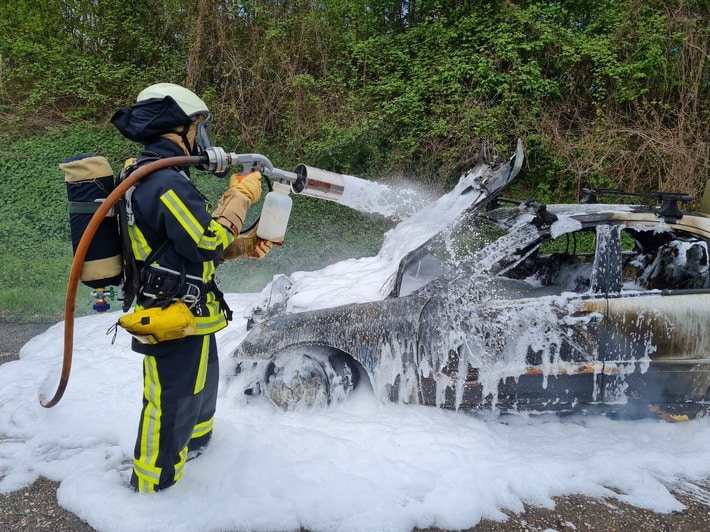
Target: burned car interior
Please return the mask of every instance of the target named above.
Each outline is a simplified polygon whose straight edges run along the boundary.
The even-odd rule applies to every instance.
[[[659,232],[654,230],[624,229],[618,238],[606,247],[606,260],[611,263],[604,268],[609,277],[613,273],[617,278],[595,286],[595,290],[611,293],[626,290],[675,290],[709,287],[707,242],[694,235],[680,231]],[[567,292],[585,292],[590,289],[596,249],[578,250],[577,241],[591,242],[592,247],[598,239],[596,232],[586,231],[564,236],[562,242],[552,239],[537,248],[535,252],[505,274],[508,278],[532,280],[544,287],[554,287],[558,293]],[[564,251],[546,251],[555,249],[564,246]],[[609,250],[609,246],[615,246],[615,252]]]
[[[517,252],[518,260],[497,274],[513,280],[525,280],[532,289],[537,288],[539,293],[558,294],[565,292],[600,292],[609,294],[637,290],[676,290],[710,288],[708,261],[708,239],[697,234],[671,227],[645,226],[598,224],[554,236],[548,230],[558,220],[557,216],[546,211],[546,205],[534,204],[536,216],[525,222],[540,230],[540,238]],[[515,202],[519,206],[514,209],[497,208],[476,217],[467,227],[464,223],[412,253],[403,261],[391,296],[407,295],[428,282],[441,276],[447,271],[447,264],[462,267],[456,256],[465,257],[493,239],[500,238],[511,225],[511,221],[521,219],[521,202]],[[484,227],[482,220],[490,221],[493,227]],[[539,216],[541,209],[545,217],[545,222]]]

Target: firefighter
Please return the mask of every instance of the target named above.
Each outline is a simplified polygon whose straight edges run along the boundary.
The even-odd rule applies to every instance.
[[[140,492],[152,492],[168,488],[180,479],[186,461],[204,451],[212,435],[219,375],[215,333],[225,327],[230,313],[214,278],[216,266],[224,259],[246,256],[261,258],[271,249],[272,243],[259,239],[254,233],[238,236],[248,208],[260,199],[262,175],[256,172],[230,177],[229,186],[212,213],[206,199],[190,180],[188,168],[171,167],[153,172],[137,183],[130,194],[129,235],[133,252],[142,273],[134,312],[159,306],[168,308],[175,302],[187,304],[195,318],[195,333],[184,337],[153,343],[142,343],[133,337],[131,349],[143,355],[143,403],[135,448],[131,487]],[[144,89],[131,107],[118,110],[110,121],[126,137],[145,146],[137,163],[165,157],[198,155],[210,146],[207,132],[212,116],[203,100],[185,87],[168,83],[160,83]]]

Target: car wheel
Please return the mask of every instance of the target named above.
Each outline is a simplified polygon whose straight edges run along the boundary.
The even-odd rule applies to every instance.
[[[333,350],[317,346],[290,350],[277,355],[269,366],[265,380],[264,395],[275,405],[285,410],[310,409],[326,407],[327,405],[342,402],[355,390],[359,382],[359,372],[356,366],[348,356]]]

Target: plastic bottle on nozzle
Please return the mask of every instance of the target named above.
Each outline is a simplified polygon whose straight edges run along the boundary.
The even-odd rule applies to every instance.
[[[283,242],[292,206],[292,200],[289,195],[290,190],[290,186],[283,183],[277,182],[273,184],[273,190],[266,195],[257,231],[257,236],[262,239],[274,242]]]

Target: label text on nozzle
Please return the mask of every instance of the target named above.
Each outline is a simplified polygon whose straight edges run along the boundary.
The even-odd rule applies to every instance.
[[[308,179],[307,182],[307,186],[310,187],[329,190],[331,189],[331,183],[314,179]]]

